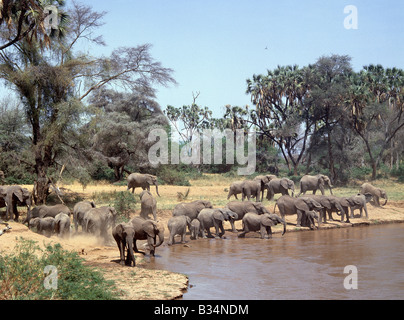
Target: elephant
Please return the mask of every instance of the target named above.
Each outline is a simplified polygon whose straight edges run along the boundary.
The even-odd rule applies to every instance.
[[[238,236],[240,238],[244,238],[246,233],[253,231],[260,231],[261,239],[267,238],[270,239],[272,238],[272,231],[271,227],[276,225],[281,222],[284,226],[282,236],[283,236],[286,231],[286,224],[285,220],[279,217],[278,215],[265,213],[260,215],[256,213],[252,212],[247,212],[244,216],[242,220],[243,230]]]
[[[232,228],[232,232],[237,232],[234,223],[235,220],[242,220],[242,219],[246,213],[250,212],[254,212],[258,214],[270,213],[264,206],[261,202],[254,202],[248,201],[240,202],[236,201],[232,201],[228,203],[227,203],[226,207],[237,214],[237,218],[235,219],[231,217],[229,219]]]
[[[77,203],[76,203],[74,207],[73,208],[73,222],[77,233],[78,229],[79,224],[82,228],[82,230],[84,229],[84,225],[83,220],[85,213],[91,209],[96,207],[95,203],[92,201],[81,201]]]
[[[30,211],[23,223],[29,223],[30,219],[38,217],[40,218],[49,217],[54,217],[58,214],[62,212],[67,214],[69,217],[71,214],[70,209],[65,205],[61,204],[57,204],[52,206],[42,205],[36,207],[31,210]]]
[[[153,215],[154,220],[157,221],[156,212],[157,214],[157,202],[156,200],[148,190],[143,190],[140,195],[141,203],[141,209],[140,216],[145,219],[149,219],[149,213],[152,213]]]
[[[282,195],[276,202],[274,208],[274,213],[277,205],[278,206],[282,219],[285,219],[285,215],[288,214],[288,215],[297,214],[297,222],[296,226],[301,228],[302,214],[305,212],[314,210],[318,211],[324,208],[318,202],[313,199],[309,197],[301,197],[295,198],[288,195]]]
[[[144,252],[140,252],[137,248],[136,241],[139,240],[147,240],[148,245],[150,249],[150,255],[155,256],[155,248],[161,245],[164,241],[164,234],[165,230],[163,224],[149,219],[148,220],[141,218],[143,217],[137,217],[133,218],[130,222],[134,228],[135,232],[134,242],[133,247],[135,252],[145,254]],[[156,244],[156,241],[157,236],[159,240]]]
[[[318,228],[320,225],[320,220],[319,216],[317,212],[313,210],[309,210],[311,211],[306,211],[302,212],[301,225],[303,227],[308,227],[311,229],[312,229],[316,228],[315,224],[315,220],[317,220],[318,224]]]
[[[191,222],[190,234],[190,238],[193,240],[197,240],[201,234],[200,229],[201,231],[201,225],[199,220],[197,219],[193,219]]]
[[[146,190],[150,191],[150,185],[155,185],[156,187],[156,192],[159,197],[160,197],[160,195],[158,191],[158,184],[157,177],[153,175],[148,174],[132,173],[127,178],[128,183],[127,186],[127,190],[133,189],[131,190],[133,194],[136,187],[140,187],[144,190]]]
[[[289,188],[292,192],[292,196],[294,196],[294,194],[295,186],[293,181],[287,178],[275,178],[277,179],[273,179],[268,183],[266,184],[267,192],[267,199],[271,201],[276,193],[280,193],[283,195],[288,195],[288,193]]]
[[[4,186],[0,187],[0,207],[6,207],[6,220],[13,219],[14,214],[14,220],[18,222],[19,214],[17,209],[17,205],[20,206],[27,206],[27,216],[30,212],[32,201],[32,196],[31,192],[27,189],[17,185],[10,186]]]
[[[210,227],[215,227],[215,237],[220,238],[224,235],[225,231],[223,227],[223,221],[227,221],[231,219],[237,219],[238,217],[237,213],[227,208],[217,208],[213,209],[209,208],[204,208],[206,209],[201,210],[197,218],[200,222],[200,228],[203,238],[206,238],[205,229],[209,238],[213,238],[213,237],[210,231]]]
[[[131,223],[120,223],[112,229],[112,235],[116,242],[120,253],[120,265],[127,265],[132,266],[133,261],[133,266],[136,266],[134,251],[135,229]],[[125,249],[126,251],[126,261],[125,258]]]
[[[5,228],[1,228],[0,231],[0,236],[9,231],[12,229],[7,222],[4,222],[0,220],[0,224],[4,224],[5,226]]]
[[[243,185],[244,181],[235,181],[237,182],[233,182],[230,186],[229,191],[227,198],[228,201],[233,194],[238,201],[237,194],[241,194],[242,192]]]
[[[264,192],[266,188],[266,185],[272,180],[277,178],[277,176],[275,175],[259,175],[254,178],[254,180],[256,180],[260,181],[261,185],[261,193],[260,200],[258,201],[262,201],[264,197]]]
[[[97,208],[93,208],[86,212],[83,219],[84,227],[84,231],[95,235],[101,237],[106,241],[108,234],[107,229],[115,227],[117,213],[114,207],[104,206]]]
[[[256,201],[260,201],[261,187],[261,182],[258,180],[247,180],[243,182],[242,189],[242,200],[243,202],[247,196],[247,198],[249,202],[251,197],[255,197]]]
[[[377,188],[372,185],[368,183],[364,183],[361,187],[360,191],[358,191],[362,194],[370,193],[373,197],[373,200],[376,206],[380,208],[380,204],[379,199],[382,198],[386,200],[382,206],[384,206],[387,204],[388,198],[386,193],[385,190],[378,188]]]
[[[173,210],[173,216],[185,215],[189,217],[190,217],[191,221],[194,219],[196,219],[200,211],[205,208],[213,208],[213,207],[210,201],[202,200],[195,200],[195,201],[188,203],[181,203],[176,205]]]
[[[331,195],[333,195],[331,181],[326,175],[319,174],[315,176],[307,175],[303,176],[300,181],[300,194],[299,192],[298,197],[303,193],[304,195],[307,191],[312,190],[314,195],[316,192],[318,188],[324,196],[325,193],[324,188],[326,185],[330,190]]]
[[[334,196],[316,195],[306,195],[304,196],[312,198],[320,204],[323,208],[320,213],[319,226],[321,223],[321,221],[326,222],[326,214],[327,212],[330,220],[334,220],[332,217],[332,212],[340,212],[341,222],[345,222],[344,219],[344,215],[346,218],[346,222],[350,224],[348,208],[349,204],[345,198],[341,198]]]
[[[30,219],[28,226],[29,226],[29,229],[36,228],[37,233],[44,235],[48,237],[51,237],[54,231],[55,218],[53,217],[38,217]]]
[[[54,219],[54,230],[56,234],[60,237],[66,237],[70,236],[70,226],[71,222],[70,221],[70,217],[66,214],[62,212],[62,213],[57,214]]]
[[[175,216],[170,218],[167,223],[170,234],[169,237],[168,245],[171,245],[175,243],[174,238],[176,234],[181,235],[181,243],[185,243],[185,238],[187,226],[191,231],[191,220],[188,216],[182,215],[180,216]]]
[[[372,194],[368,193],[363,194],[359,193],[356,195],[352,196],[348,198],[346,198],[349,204],[351,213],[349,217],[354,218],[354,210],[359,209],[360,209],[360,218],[362,218],[364,209],[366,216],[367,219],[368,217],[368,212],[366,203],[370,202],[372,198]]]

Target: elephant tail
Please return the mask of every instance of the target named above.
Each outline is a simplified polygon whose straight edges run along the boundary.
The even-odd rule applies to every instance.
[[[273,208],[273,212],[274,214],[277,206],[277,202],[275,202],[274,209]]]

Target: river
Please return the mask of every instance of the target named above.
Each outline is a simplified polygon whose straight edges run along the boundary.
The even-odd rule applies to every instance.
[[[276,233],[271,240],[261,240],[257,234],[250,234],[244,239],[238,239],[236,235],[226,231],[226,239],[202,239],[188,241],[186,245],[180,244],[158,248],[156,257],[150,259],[149,268],[162,269],[186,274],[189,278],[189,287],[182,299],[187,300],[204,300],[211,299],[220,300],[317,299],[404,299],[404,223],[364,227],[353,227],[303,232],[290,232],[282,236]],[[346,266],[354,266],[347,270],[343,271]]]

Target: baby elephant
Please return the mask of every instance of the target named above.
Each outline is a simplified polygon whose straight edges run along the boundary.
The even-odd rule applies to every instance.
[[[156,215],[157,211],[157,202],[155,198],[153,196],[150,191],[146,190],[143,190],[140,195],[141,203],[141,209],[140,216],[145,219],[149,219],[150,212],[153,216],[154,221],[157,221]]]
[[[36,217],[38,218],[34,218],[30,219],[29,224],[29,229],[36,228],[37,233],[50,237],[52,236],[54,229],[55,218],[54,217],[50,217],[40,218]]]
[[[286,231],[286,223],[284,219],[275,214],[270,214],[266,213],[261,215],[251,212],[249,212],[243,217],[242,221],[243,227],[243,231],[237,236],[240,238],[244,238],[246,233],[253,231],[260,231],[261,239],[267,238],[270,239],[272,238],[272,231],[271,227],[276,225],[281,222],[284,226],[282,236]]]
[[[174,238],[176,234],[181,235],[181,243],[185,243],[186,228],[188,227],[189,230],[191,230],[191,220],[188,216],[182,215],[181,216],[177,216],[171,217],[168,221],[168,228],[170,233],[169,238],[168,245],[171,245],[175,243],[175,242]]]
[[[191,222],[191,226],[190,230],[191,236],[189,237],[193,240],[197,240],[201,235],[201,231],[200,225],[201,227],[200,221],[197,219],[193,219]]]
[[[227,222],[230,218],[235,219],[239,218],[236,213],[227,208],[220,208],[210,209],[204,208],[206,209],[201,210],[197,218],[200,221],[202,237],[206,239],[205,230],[207,231],[208,237],[213,238],[213,237],[210,231],[210,227],[215,227],[215,237],[221,238],[225,232],[223,226],[223,221],[227,220]]]

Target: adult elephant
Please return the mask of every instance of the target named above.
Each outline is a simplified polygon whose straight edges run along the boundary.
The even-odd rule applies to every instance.
[[[199,213],[197,218],[200,222],[200,228],[203,238],[206,238],[205,230],[207,233],[207,237],[213,238],[209,228],[214,227],[215,229],[215,237],[221,238],[224,235],[225,231],[223,227],[223,222],[232,219],[237,219],[238,217],[237,213],[236,213],[231,210],[227,208],[217,208],[213,209],[204,209]]]
[[[169,238],[168,245],[171,245],[175,243],[174,239],[175,235],[180,235],[181,237],[181,243],[185,243],[185,238],[187,227],[191,231],[192,227],[191,224],[191,220],[188,216],[184,215],[179,215],[181,216],[176,216],[172,217],[168,220],[167,224],[169,231]]]
[[[332,212],[336,212],[337,214],[341,216],[341,222],[345,222],[343,217],[346,217],[346,222],[350,224],[348,208],[349,204],[346,198],[341,198],[334,196],[316,195],[306,195],[304,196],[312,198],[319,203],[324,208],[320,210],[319,226],[323,220],[324,224],[326,221],[326,213],[328,213],[329,219],[334,220],[332,217]]]
[[[254,202],[248,201],[240,202],[236,201],[232,201],[228,203],[227,203],[226,207],[237,214],[237,218],[235,219],[230,217],[230,219],[229,220],[232,228],[232,232],[237,232],[234,222],[237,220],[242,220],[245,214],[249,212],[253,212],[259,214],[270,213],[264,206],[261,202]]]
[[[360,218],[362,218],[364,209],[366,216],[367,219],[368,217],[367,203],[371,201],[372,197],[372,194],[368,193],[362,194],[360,193],[358,194],[350,197],[346,199],[348,201],[351,213],[350,212],[350,217],[354,219],[354,210],[359,209],[360,211]]]
[[[266,186],[270,181],[277,178],[277,176],[275,175],[258,175],[253,179],[259,181],[261,185],[261,190],[260,201],[262,201],[264,197],[264,192],[267,187]]]
[[[374,186],[369,183],[365,183],[361,186],[360,193],[363,194],[369,193],[373,196],[373,200],[376,206],[379,207],[380,207],[380,198],[385,199],[385,201],[383,205],[381,206],[385,206],[387,204],[388,198],[386,191],[380,188],[378,188]]]
[[[246,233],[254,231],[260,231],[261,239],[267,238],[270,239],[272,238],[272,231],[271,227],[276,225],[279,223],[283,223],[283,230],[282,237],[286,231],[286,221],[275,214],[267,214],[269,213],[259,215],[253,212],[249,212],[245,214],[242,220],[243,227],[243,231],[237,236],[240,238],[244,238]]]
[[[134,266],[136,265],[134,251],[133,249],[134,247],[135,229],[131,223],[120,223],[114,227],[112,231],[112,235],[116,242],[120,253],[120,265],[127,265],[132,266],[132,261]],[[126,261],[125,258],[125,251],[126,253]]]
[[[108,237],[108,229],[115,227],[117,213],[114,207],[106,206],[97,208],[93,208],[86,212],[83,219],[84,227],[84,231],[95,235],[101,237],[106,241]]]
[[[32,196],[31,192],[27,189],[17,185],[10,186],[6,186],[0,187],[0,207],[6,207],[6,213],[5,220],[13,219],[18,222],[19,217],[19,213],[16,206],[27,206],[27,215],[29,215],[32,202]]]
[[[82,230],[84,229],[84,225],[83,221],[85,213],[91,209],[96,207],[95,203],[93,201],[89,201],[85,200],[87,201],[81,201],[75,204],[73,208],[73,221],[75,228],[76,233],[78,229],[79,224],[82,228]]]
[[[213,207],[210,201],[202,200],[197,200],[187,203],[181,203],[176,205],[173,210],[173,216],[177,216],[184,215],[189,216],[191,220],[196,219],[200,211],[205,208],[213,208]]]
[[[258,180],[247,180],[243,182],[242,189],[242,201],[244,201],[246,197],[249,202],[251,197],[255,197],[256,201],[260,201],[261,186],[261,182]]]
[[[268,191],[267,192],[267,198],[268,200],[272,200],[274,196],[274,195],[279,193],[283,195],[287,195],[290,193],[287,191],[291,190],[292,196],[294,196],[295,185],[293,181],[287,178],[275,178],[277,179],[272,179],[266,186]]]
[[[132,189],[132,193],[134,193],[135,188],[140,187],[144,190],[146,190],[150,191],[150,185],[155,185],[156,187],[156,192],[159,197],[160,197],[160,195],[158,191],[158,184],[157,177],[153,175],[149,174],[131,173],[127,178],[128,183],[127,186],[127,190],[128,190]]]
[[[64,238],[70,236],[70,224],[71,226],[70,218],[67,214],[63,213],[60,213],[55,216],[54,221],[54,230],[56,234],[60,237]]]
[[[298,195],[299,197],[302,193],[304,194],[308,191],[312,190],[314,195],[318,189],[320,190],[322,195],[326,194],[325,193],[324,186],[328,187],[330,191],[331,195],[333,195],[332,188],[331,180],[325,175],[319,174],[314,176],[308,175],[303,176],[300,181],[300,192]]]
[[[143,190],[140,195],[141,205],[141,209],[140,216],[144,218],[145,219],[149,219],[149,214],[151,213],[152,214],[155,221],[157,221],[156,212],[157,214],[157,202],[156,200],[148,190]]]
[[[40,217],[38,218],[49,217],[54,217],[61,212],[66,214],[70,217],[71,213],[69,208],[65,205],[61,204],[57,204],[57,205],[50,206],[46,205],[41,205],[34,208],[33,208],[27,216],[23,223],[29,223],[29,221],[33,218]]]
[[[135,252],[145,254],[144,252],[140,252],[137,248],[136,241],[139,240],[146,240],[150,250],[150,255],[155,256],[155,248],[161,245],[164,241],[164,234],[165,230],[163,224],[149,219],[147,220],[140,217],[134,217],[130,222],[134,228],[135,233],[133,247]]]
[[[238,201],[237,194],[241,194],[242,192],[243,185],[244,181],[236,181],[231,184],[229,188],[229,192],[227,198],[228,201],[233,194]]]
[[[295,198],[288,195],[282,195],[276,202],[274,209],[274,213],[277,205],[278,206],[282,219],[285,219],[285,215],[290,215],[297,214],[297,222],[296,226],[301,228],[302,217],[303,213],[314,210],[318,211],[323,208],[318,202],[313,199],[309,197],[301,197]]]
[[[38,233],[44,235],[48,237],[51,237],[54,231],[55,218],[53,217],[47,217],[41,218],[37,217],[30,220],[28,225],[29,229],[35,228],[37,232]]]

